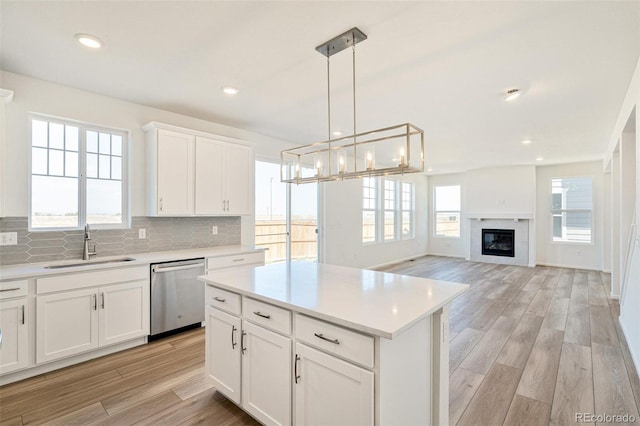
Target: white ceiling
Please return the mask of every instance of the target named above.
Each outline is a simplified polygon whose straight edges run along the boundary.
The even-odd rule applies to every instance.
[[[301,144],[326,139],[326,59],[313,48],[355,25],[370,37],[357,46],[358,131],[364,131],[408,121],[426,130],[426,163],[437,173],[503,164],[536,164],[536,156],[544,156],[543,164],[601,158],[640,53],[640,2],[408,2],[240,1],[162,2],[136,1],[34,2],[1,0],[0,67],[5,70],[249,130]],[[346,51],[332,58],[332,103],[334,128],[351,133],[351,55]],[[93,34],[104,40],[104,49],[91,52],[75,43],[73,35],[80,32]],[[502,100],[501,93],[516,86],[525,93],[513,104]],[[222,85],[236,85],[242,92],[234,98],[221,94]],[[519,142],[524,139],[534,140],[528,147]]]

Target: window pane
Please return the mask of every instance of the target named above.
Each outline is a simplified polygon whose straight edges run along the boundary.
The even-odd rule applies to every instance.
[[[67,125],[65,128],[65,142],[66,140],[65,149],[67,150],[74,151],[78,151],[78,147],[79,143],[78,141],[79,129],[76,127]]]
[[[49,123],[49,148],[64,149],[64,126],[61,124],[53,123]]]
[[[64,175],[64,152],[56,150],[49,150],[49,175],[60,176]]]
[[[112,168],[111,179],[115,179],[118,180],[122,179],[122,166],[121,168],[122,158],[120,157],[111,157]]]
[[[48,150],[44,148],[32,148],[32,174],[47,174],[47,158]]]
[[[558,215],[554,215],[553,220],[553,240],[557,241],[587,243],[591,243],[591,212],[576,212],[568,211]]]
[[[395,211],[384,211],[384,240],[391,240],[395,239]]]
[[[97,178],[98,176],[98,156],[95,154],[87,154],[87,177],[92,178]]]
[[[364,243],[369,242],[376,242],[376,230],[375,211],[363,211],[362,224],[362,240]]]
[[[86,145],[86,150],[87,152],[96,153],[98,152],[98,136],[97,132],[92,131],[88,131],[86,135],[87,136]]]
[[[65,176],[74,177],[78,177],[78,152],[70,152],[68,151],[64,153],[66,157],[65,162]]]
[[[104,179],[110,179],[111,174],[110,171],[110,156],[106,155],[99,155],[99,178]]]
[[[555,241],[561,240],[563,238],[562,229],[562,214],[555,214],[557,215],[553,215],[553,236]]]
[[[122,185],[120,181],[101,180],[93,179],[87,179],[87,222],[93,224],[113,224],[122,223]]]
[[[122,156],[122,137],[117,135],[113,135],[111,136],[112,146],[112,155]]]
[[[570,178],[558,178],[552,179],[552,209],[585,209],[590,210],[592,207],[592,179],[588,177],[572,177]]]
[[[48,126],[47,122],[40,121],[36,120],[32,120],[32,146],[47,147],[48,131],[47,132]]]
[[[436,213],[436,236],[449,237],[460,237],[460,214],[457,212],[446,212],[444,213]]]
[[[435,211],[460,211],[460,185],[454,186],[439,186],[435,188]]]
[[[32,205],[31,224],[32,228],[78,227],[78,180],[75,178],[53,177],[47,176],[32,176]]]
[[[109,154],[111,153],[110,140],[110,134],[106,133],[100,133],[99,136],[99,153],[102,154]]]
[[[402,235],[406,237],[406,236],[410,236],[412,235],[411,218],[411,213],[409,212],[403,212],[402,215]]]

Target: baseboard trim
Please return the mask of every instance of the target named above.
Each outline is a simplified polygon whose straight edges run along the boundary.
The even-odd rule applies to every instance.
[[[376,269],[385,267],[399,263],[400,263],[428,255],[429,254],[425,253],[423,254],[419,254],[406,257],[383,263],[366,267],[365,269]]]
[[[566,268],[584,270],[595,271],[600,272],[604,272],[602,269],[598,268],[589,267],[573,265],[563,264],[558,264],[543,262],[538,262],[537,261],[536,266],[546,266],[551,267]]]
[[[631,334],[628,333],[623,321],[620,320],[620,317],[618,317],[618,321],[619,323],[626,340],[627,340],[627,346],[629,350],[630,354],[636,370],[636,372],[640,372],[640,354],[634,351],[634,347],[632,345],[628,344],[629,342],[629,338],[627,337]]]
[[[439,253],[429,252],[430,253],[426,253],[426,255],[433,256],[447,257],[454,258],[463,259],[467,260],[466,257],[467,256],[461,255],[447,254],[443,253]]]

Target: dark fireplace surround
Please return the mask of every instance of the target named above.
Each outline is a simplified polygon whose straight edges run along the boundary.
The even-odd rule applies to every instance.
[[[515,230],[503,229],[482,229],[482,255],[502,256],[509,257],[515,257],[514,243],[515,241]]]

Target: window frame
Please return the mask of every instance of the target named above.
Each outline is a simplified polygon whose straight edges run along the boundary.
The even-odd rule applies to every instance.
[[[462,238],[462,184],[444,184],[442,185],[433,185],[433,218],[432,237],[440,239],[458,239],[458,240]],[[436,195],[438,187],[459,187],[460,210],[437,210],[437,195]],[[458,214],[458,236],[437,235],[437,218],[438,214]]]
[[[361,188],[361,220],[361,242],[363,246],[375,244],[382,244],[415,239],[415,226],[416,221],[415,204],[415,183],[399,179],[378,176],[368,178],[374,182],[374,209],[364,207],[364,179]],[[375,240],[371,241],[363,241],[364,212],[373,212],[375,217]],[[385,223],[384,218],[386,212],[393,212],[394,216],[394,237],[385,239],[384,234]],[[393,182],[393,209],[386,208],[385,198],[386,182]],[[411,230],[409,235],[403,235],[402,230],[402,219],[405,212],[410,212]],[[404,209],[403,202],[404,193],[402,188],[405,184],[410,185],[410,209]]]
[[[113,128],[71,119],[35,113],[28,113],[28,168],[28,232],[57,232],[82,230],[87,222],[87,181],[86,170],[87,164],[86,133],[90,131],[107,133],[114,135],[121,136],[122,140],[121,194],[122,216],[122,223],[106,224],[90,224],[92,229],[130,229],[131,225],[130,202],[130,143],[130,131],[125,129]],[[78,182],[77,204],[78,208],[78,226],[58,227],[32,227],[32,220],[33,197],[32,188],[33,174],[32,170],[33,140],[33,120],[62,125],[78,127],[78,174],[76,178]]]
[[[381,190],[382,194],[381,201],[382,199],[382,225],[379,225],[381,228],[383,242],[390,242],[399,240],[398,235],[398,205],[399,201],[398,192],[398,181],[394,179],[384,178],[385,179],[380,179],[383,183]],[[388,212],[393,214],[393,236],[390,238],[386,238],[385,232],[386,224],[386,216]],[[392,204],[392,208],[387,208],[387,182],[391,183],[391,193],[393,197],[390,201]]]
[[[400,230],[399,234],[401,240],[409,240],[415,238],[415,184],[412,182],[399,181],[400,191],[400,207],[399,211],[400,213],[400,218],[399,222]],[[410,232],[406,237],[403,233],[403,217],[405,212],[408,212],[410,216]],[[404,196],[405,192],[403,187],[408,184],[410,189],[409,194],[410,199],[409,201],[410,205],[410,209],[405,209],[404,206],[405,199]]]
[[[550,212],[549,236],[551,244],[564,245],[593,246],[595,245],[595,232],[594,228],[595,224],[594,217],[594,208],[595,192],[593,176],[581,176],[572,176],[552,177],[549,181],[549,187],[550,191],[549,198],[551,202],[549,214]],[[591,209],[553,209],[553,181],[560,179],[581,179],[589,179],[591,184]],[[567,212],[581,213],[579,212],[589,213],[590,217],[590,240],[582,242],[580,241],[556,240],[554,238],[554,217],[559,213],[560,215]]]
[[[361,201],[362,205],[361,220],[364,221],[364,211],[373,212],[374,216],[374,239],[371,241],[364,241],[364,222],[361,223],[361,243],[364,245],[371,245],[380,243],[381,239],[379,226],[380,220],[379,210],[380,202],[379,192],[380,188],[379,179],[376,177],[363,178],[363,184],[361,187],[362,192]],[[364,196],[364,179],[370,179],[373,183],[373,192],[374,196],[373,201],[374,207],[373,209],[369,208],[365,209],[364,204],[365,197]]]

